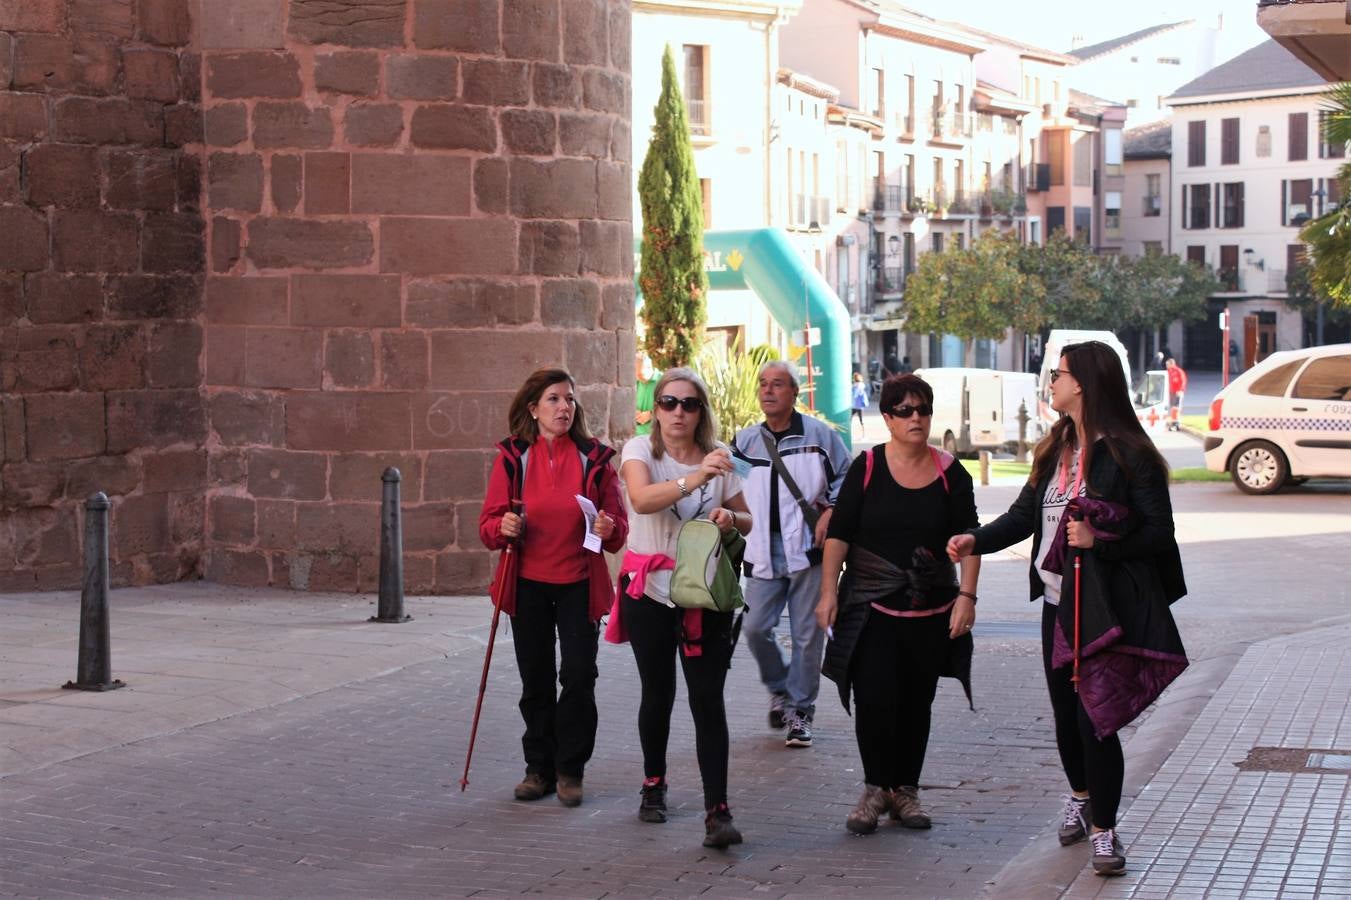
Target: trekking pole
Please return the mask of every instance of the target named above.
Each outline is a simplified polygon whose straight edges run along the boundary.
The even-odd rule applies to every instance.
[[[497,595],[493,597],[494,610],[491,620],[489,635],[467,750],[465,766],[460,782],[461,792],[465,791],[469,782],[468,775],[488,677],[501,610],[501,596],[505,585],[498,585]],[[515,561],[513,557],[515,549],[515,540],[508,543],[503,552],[509,557],[502,563],[503,581],[509,578],[515,579]],[[521,506],[520,501],[512,500],[511,504],[514,510]]]
[[[1080,554],[1076,553],[1074,563],[1074,622],[1072,683],[1077,694],[1079,686],[1080,644],[1080,586],[1081,558]]]

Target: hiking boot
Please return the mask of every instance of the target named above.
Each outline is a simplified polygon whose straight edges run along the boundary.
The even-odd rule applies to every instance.
[[[515,787],[514,792],[515,799],[522,801],[536,801],[556,791],[555,781],[535,772],[527,772],[523,780]]]
[[[743,837],[735,826],[727,803],[721,803],[707,812],[705,823],[706,833],[702,846],[713,848],[724,849],[730,845],[742,843]]]
[[[914,786],[902,786],[893,790],[891,796],[890,817],[894,820],[898,820],[903,827],[915,829],[927,829],[931,827],[931,819],[921,804],[918,793],[918,788]]]
[[[785,695],[780,693],[773,693],[770,698],[770,707],[768,715],[769,727],[774,730],[783,730],[787,721],[785,708],[787,699]]]
[[[1081,799],[1070,795],[1065,798],[1065,804],[1059,829],[1059,840],[1062,846],[1068,846],[1084,839],[1088,835],[1091,812],[1090,802],[1088,798]]]
[[[813,737],[810,719],[795,712],[789,720],[789,729],[785,743],[786,747],[794,747],[803,748],[812,746]]]
[[[874,833],[877,828],[880,815],[888,810],[891,805],[890,793],[881,787],[865,784],[864,790],[855,809],[847,816],[846,827],[850,832],[861,835]]]
[[[1124,874],[1126,869],[1126,860],[1124,850],[1113,829],[1090,833],[1090,840],[1092,847],[1092,864],[1095,874],[1102,876],[1115,876]]]
[[[667,808],[665,800],[667,785],[663,778],[650,778],[644,780],[641,790],[641,799],[638,817],[641,821],[651,823],[663,823],[667,821]]]
[[[583,783],[581,777],[565,775],[560,774],[557,779],[556,788],[559,802],[566,807],[576,807],[581,805],[583,798]]]

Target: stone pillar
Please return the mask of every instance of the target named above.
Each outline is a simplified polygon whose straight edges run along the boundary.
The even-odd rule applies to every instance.
[[[495,441],[505,436],[507,403],[527,373],[540,365],[563,364],[574,373],[591,428],[602,436],[628,434],[632,416],[633,313],[629,85],[630,10],[628,0],[251,0],[202,4],[202,66],[209,273],[205,289],[205,371],[211,480],[207,495],[208,579],[318,590],[374,590],[378,573],[379,473],[393,465],[403,473],[405,575],[408,592],[478,593],[487,585],[490,559],[477,538],[477,516]]]

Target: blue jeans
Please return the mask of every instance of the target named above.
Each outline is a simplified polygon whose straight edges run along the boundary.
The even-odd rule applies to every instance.
[[[787,708],[809,718],[813,716],[820,683],[825,634],[817,625],[814,611],[820,596],[821,566],[816,564],[798,572],[787,573],[779,543],[773,540],[773,579],[748,578],[745,589],[746,615],[743,625],[747,643],[758,665],[762,681],[772,694],[784,694],[787,698]],[[788,610],[792,647],[791,659],[786,663],[773,634],[786,605]]]

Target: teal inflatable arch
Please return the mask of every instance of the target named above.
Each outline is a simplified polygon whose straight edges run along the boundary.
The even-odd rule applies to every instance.
[[[703,239],[710,290],[753,290],[779,326],[800,338],[807,324],[820,331],[820,342],[811,348],[812,376],[815,408],[837,427],[846,444],[850,444],[849,412],[851,365],[849,346],[850,324],[847,309],[821,275],[805,261],[781,228],[707,231]]]

